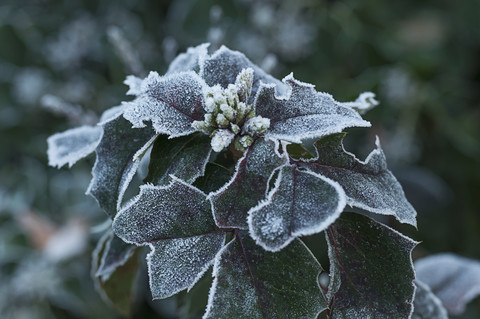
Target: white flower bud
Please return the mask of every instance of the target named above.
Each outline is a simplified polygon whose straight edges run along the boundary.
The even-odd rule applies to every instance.
[[[211,144],[213,151],[218,152],[222,151],[225,148],[229,145],[235,136],[236,135],[229,130],[225,129],[221,129],[216,132],[211,141]]]
[[[221,111],[224,115],[229,121],[234,121],[236,116],[235,111],[232,107],[225,103],[220,105],[220,109]]]
[[[237,76],[236,80],[235,85],[237,88],[237,93],[241,102],[247,102],[252,90],[254,76],[254,72],[252,68],[245,68],[247,69],[242,69],[242,70]]]
[[[219,113],[216,118],[216,122],[218,126],[224,125],[228,125],[229,123],[229,122],[225,116],[221,113]]]
[[[251,136],[253,136],[262,133],[267,130],[270,126],[270,119],[261,117],[262,116],[255,116],[247,121],[244,125],[243,130],[243,132]]]

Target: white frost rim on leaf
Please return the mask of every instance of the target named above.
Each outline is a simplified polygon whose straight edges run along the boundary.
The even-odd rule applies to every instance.
[[[149,91],[152,85],[158,85],[163,82],[172,82],[181,77],[189,77],[200,86],[200,91],[203,92],[207,86],[203,78],[193,71],[185,71],[166,74],[161,76],[155,71],[151,71],[146,78],[142,80],[141,86],[135,99],[131,101],[123,101],[122,105],[125,109],[123,113],[124,118],[132,124],[132,128],[142,128],[147,126],[146,122],[151,122],[156,133],[168,135],[169,139],[189,135],[195,132],[194,128],[184,123],[186,127],[182,132],[177,128],[169,128],[162,124],[162,119],[149,112],[142,113],[142,110],[146,108],[145,106],[138,106],[144,104],[153,104],[153,105],[161,103],[168,105],[168,103],[159,100],[149,95]],[[172,108],[172,113],[177,115],[190,122],[194,122],[191,116],[175,109],[176,108]]]
[[[399,222],[408,224],[417,227],[416,212],[412,206],[412,211],[415,212],[415,216],[409,216],[406,218],[400,218],[396,213],[396,212],[389,208],[381,209],[371,207],[355,200],[347,196],[347,204],[351,207],[355,207],[371,212],[382,215],[394,216]],[[357,158],[356,155],[348,151],[344,148],[343,139],[341,143],[342,151],[348,155],[351,156],[354,161],[362,165],[367,166],[369,165],[370,161],[373,157],[378,155],[382,156],[382,150],[379,136],[376,134],[375,142],[376,148],[370,152],[364,161]],[[315,158],[303,160],[306,162],[316,162],[319,158],[318,150],[315,147],[316,156]],[[403,188],[400,188],[402,196],[406,198]],[[392,173],[390,176],[398,182],[398,181]],[[412,205],[408,202],[407,200],[408,205]]]
[[[221,228],[221,225],[218,225],[215,215],[216,209],[212,197],[221,193],[225,192],[230,186],[230,185],[234,183],[237,177],[239,170],[240,166],[243,165],[243,161],[248,160],[249,152],[248,149],[243,155],[237,162],[235,167],[235,171],[233,175],[230,180],[219,189],[215,191],[213,191],[208,194],[206,199],[210,201],[211,207],[212,215],[214,219],[217,226]],[[274,150],[275,154],[286,161],[288,161],[288,154],[285,152],[281,155],[278,150],[280,144],[278,140],[274,139],[268,141],[274,142]],[[267,183],[266,192],[268,191],[268,186],[272,177],[274,172],[282,166],[282,165],[273,171],[268,179]],[[241,227],[231,226],[229,228],[235,228],[242,229]],[[253,144],[249,149],[250,151],[255,144]]]
[[[186,289],[188,293],[192,289],[208,270],[215,261],[217,257],[215,257],[207,263],[204,266],[197,275],[191,283],[191,284],[186,287],[179,290],[175,291],[170,294],[162,296],[163,297],[153,298],[154,300],[163,299],[170,297]],[[153,244],[149,243],[148,245],[151,250],[146,256],[148,272],[149,280],[149,287],[152,287],[152,282],[154,281],[154,277],[152,268],[152,264],[151,260],[155,252],[155,248]],[[226,235],[224,235],[223,241],[221,245],[223,249],[226,239]],[[194,237],[198,237],[209,236],[209,234],[205,234],[207,235],[203,235],[193,236]]]
[[[338,195],[338,203],[334,213],[321,223],[300,229],[289,235],[290,236],[284,243],[279,246],[273,247],[266,244],[261,239],[254,231],[253,216],[255,212],[272,203],[272,199],[279,188],[283,177],[282,168],[295,165],[286,164],[277,169],[280,169],[274,186],[265,200],[261,201],[258,205],[249,210],[247,220],[249,227],[249,234],[255,242],[267,251],[275,252],[279,251],[285,247],[296,238],[300,236],[305,236],[320,233],[333,223],[341,214],[346,204],[346,196],[344,191],[340,184],[328,178],[314,172],[306,170],[300,171],[303,173],[309,174],[324,181],[329,185],[333,186]]]
[[[327,131],[316,130],[308,133],[291,135],[283,134],[273,134],[267,130],[265,137],[267,139],[277,139],[299,144],[306,139],[316,138],[321,136],[325,136],[341,132],[346,128],[351,127],[371,127],[371,123],[364,120],[360,116],[360,119],[347,121],[342,121],[342,124],[334,127]],[[293,77],[293,72],[290,73],[281,80],[288,88],[286,94],[282,95],[278,92],[276,84],[272,83],[264,83],[261,79],[253,104],[253,108],[256,110],[257,101],[260,94],[263,89],[275,89],[274,98],[278,100],[288,101],[291,97],[293,90],[290,81],[300,86],[315,89],[315,85],[297,80]],[[336,105],[341,107],[345,107],[343,103],[336,101],[331,94],[323,92],[316,91],[316,93],[331,98]],[[303,118],[313,117],[317,117],[317,115],[307,115]]]
[[[49,163],[49,166],[60,168],[66,164],[71,168],[76,162],[92,153],[96,148],[100,142],[101,138],[103,134],[102,129],[94,126],[82,126],[62,132],[53,134],[52,136],[48,137],[47,142],[48,146],[47,153]],[[86,134],[93,134],[91,133],[98,134],[98,139],[94,142],[87,145],[74,152],[69,153],[67,156],[63,156],[59,158],[57,155],[58,151],[55,141],[60,138],[71,136]]]
[[[123,180],[119,192],[117,200],[117,211],[121,210],[124,195],[137,171],[143,157],[147,151],[152,145],[158,136],[156,133],[147,143],[134,154],[132,162],[132,166],[130,170]]]

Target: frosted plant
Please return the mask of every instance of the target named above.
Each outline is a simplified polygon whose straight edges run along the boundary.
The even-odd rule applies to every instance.
[[[370,92],[363,93],[354,102],[340,102],[289,74],[281,81],[264,72],[241,53],[222,47],[212,54],[207,53],[208,44],[201,44],[174,58],[164,76],[152,71],[145,79],[129,75],[125,82],[133,99],[106,111],[97,126],[84,126],[51,136],[48,141],[49,164],[56,166],[71,165],[95,150],[96,156],[88,192],[113,221],[112,228],[101,239],[94,253],[93,272],[97,286],[103,289],[102,294],[127,313],[128,299],[121,299],[115,289],[118,280],[126,290],[131,289],[137,263],[137,246],[150,246],[147,262],[153,299],[164,298],[192,288],[213,264],[213,280],[204,318],[315,318],[324,311],[329,318],[408,318],[412,316],[415,286],[411,252],[416,242],[362,214],[347,212],[352,208],[393,217],[402,223],[416,226],[416,212],[406,199],[399,183],[387,168],[385,157],[377,137],[376,147],[364,161],[344,149],[345,128],[371,126],[359,115],[379,103]],[[330,260],[330,283],[325,291],[320,288],[318,278],[323,268],[299,237],[325,232]],[[125,202],[124,195],[142,160],[148,157],[148,173],[136,197]],[[427,286],[416,302],[426,307],[437,300],[430,297]],[[120,296],[130,296],[128,290]]]

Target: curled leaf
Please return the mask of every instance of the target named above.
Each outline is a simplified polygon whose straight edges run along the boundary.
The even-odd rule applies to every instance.
[[[267,251],[277,251],[285,247],[296,237],[304,235],[309,235],[323,231],[338,218],[346,203],[344,191],[336,182],[310,171],[300,170],[295,165],[286,165],[281,167],[274,187],[270,192],[266,200],[250,210],[248,220],[250,233],[253,239]]]
[[[95,164],[92,171],[92,179],[86,193],[93,196],[97,201],[100,207],[112,218],[116,215],[117,211],[120,207],[123,199],[123,195],[127,188],[137,169],[140,162],[139,156],[141,155],[142,151],[149,147],[156,137],[154,131],[148,127],[140,129],[132,129],[130,123],[118,113],[117,117],[103,124],[103,133],[99,144],[95,151],[97,156]]]

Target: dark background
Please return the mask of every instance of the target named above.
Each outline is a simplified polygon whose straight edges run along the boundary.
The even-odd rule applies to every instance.
[[[0,7],[0,312],[8,318],[115,318],[120,316],[95,293],[89,273],[91,254],[106,218],[93,199],[84,195],[94,158],[90,157],[70,170],[47,167],[46,137],[80,124],[93,123],[102,111],[127,99],[123,82],[127,74],[145,75],[149,70],[165,71],[169,62],[187,47],[209,41],[214,49],[223,44],[243,52],[253,61],[280,78],[293,71],[297,79],[315,84],[317,90],[331,93],[339,101],[353,100],[363,91],[374,91],[381,104],[364,117],[373,123],[372,129],[350,129],[346,147],[363,159],[374,146],[375,134],[380,137],[390,168],[404,186],[407,196],[418,212],[418,230],[387,219],[383,221],[422,243],[415,250],[414,259],[442,252],[450,252],[480,260],[480,1],[381,1],[377,0],[319,1],[309,0],[287,1],[183,1],[80,1],[2,0]],[[151,303],[144,274],[139,277],[133,318],[189,318],[188,313],[203,312],[207,283],[201,283],[194,304],[187,305],[179,297]],[[306,239],[324,267],[329,268],[321,235]],[[480,318],[480,302],[477,297],[461,318]]]

